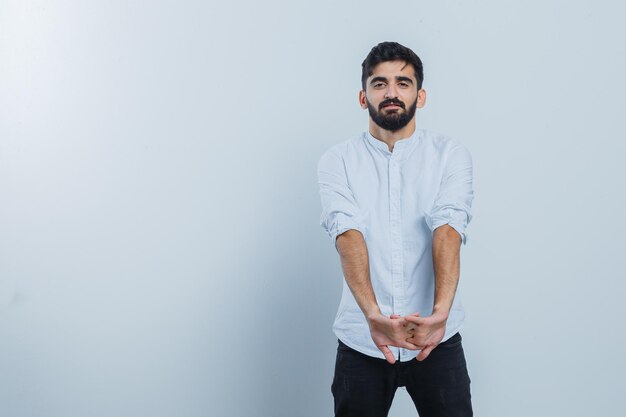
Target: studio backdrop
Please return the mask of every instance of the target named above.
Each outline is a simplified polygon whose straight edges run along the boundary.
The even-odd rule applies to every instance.
[[[331,385],[337,340],[331,331],[343,280],[335,247],[319,225],[320,207],[316,175],[317,160],[326,149],[367,129],[367,113],[358,106],[361,63],[373,45],[390,39],[414,49],[424,62],[427,104],[417,115],[418,127],[448,135],[466,145],[473,157],[475,198],[467,243],[462,249],[460,292],[468,317],[462,332],[471,380],[475,414],[481,417],[626,415],[624,336],[626,277],[624,272],[626,184],[624,110],[626,106],[624,5],[616,1],[349,2],[155,1],[3,0],[0,4],[0,415],[8,417],[250,417],[315,417],[332,415]],[[400,390],[390,414],[394,417],[416,415],[407,393]]]

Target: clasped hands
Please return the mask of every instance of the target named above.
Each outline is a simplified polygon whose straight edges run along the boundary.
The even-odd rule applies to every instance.
[[[369,325],[371,336],[378,348],[384,354],[385,358],[389,363],[394,364],[396,359],[388,346],[394,346],[411,350],[421,350],[416,359],[419,361],[426,359],[434,348],[441,342],[445,333],[445,327],[447,319],[447,315],[438,312],[434,312],[429,316],[421,317],[418,312],[407,316],[401,316],[393,314],[388,317],[380,313],[375,314],[367,319]]]

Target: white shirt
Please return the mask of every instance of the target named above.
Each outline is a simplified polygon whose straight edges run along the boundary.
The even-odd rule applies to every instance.
[[[397,141],[391,153],[385,143],[366,133],[331,147],[321,158],[318,165],[318,178],[322,205],[321,224],[334,242],[337,236],[350,229],[359,230],[363,235],[369,252],[370,278],[378,305],[384,315],[398,314],[402,316],[418,312],[423,316],[430,316],[434,301],[434,278],[432,254],[432,231],[441,225],[448,224],[460,233],[464,245],[466,241],[466,228],[471,218],[471,204],[473,199],[471,155],[465,147],[448,137],[424,130],[416,130],[411,137]],[[334,332],[341,341],[355,350],[373,357],[385,358],[372,340],[366,320],[344,279],[342,297],[333,327]],[[444,342],[461,328],[464,319],[464,311],[457,291],[447,322]],[[405,361],[415,358],[419,352],[389,346],[396,358]]]

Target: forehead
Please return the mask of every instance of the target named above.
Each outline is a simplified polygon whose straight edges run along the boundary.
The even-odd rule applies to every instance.
[[[394,61],[390,61],[382,62],[378,64],[373,68],[372,73],[368,78],[369,79],[376,77],[395,78],[393,77],[402,76],[409,77],[416,82],[414,67],[403,60],[396,60]]]

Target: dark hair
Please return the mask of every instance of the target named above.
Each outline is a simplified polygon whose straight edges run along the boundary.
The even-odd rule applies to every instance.
[[[413,66],[417,83],[418,90],[422,88],[423,78],[424,80],[422,60],[410,49],[396,42],[382,42],[372,48],[362,64],[362,86],[364,91],[367,78],[372,75],[374,69],[379,63],[397,60],[401,60]]]

